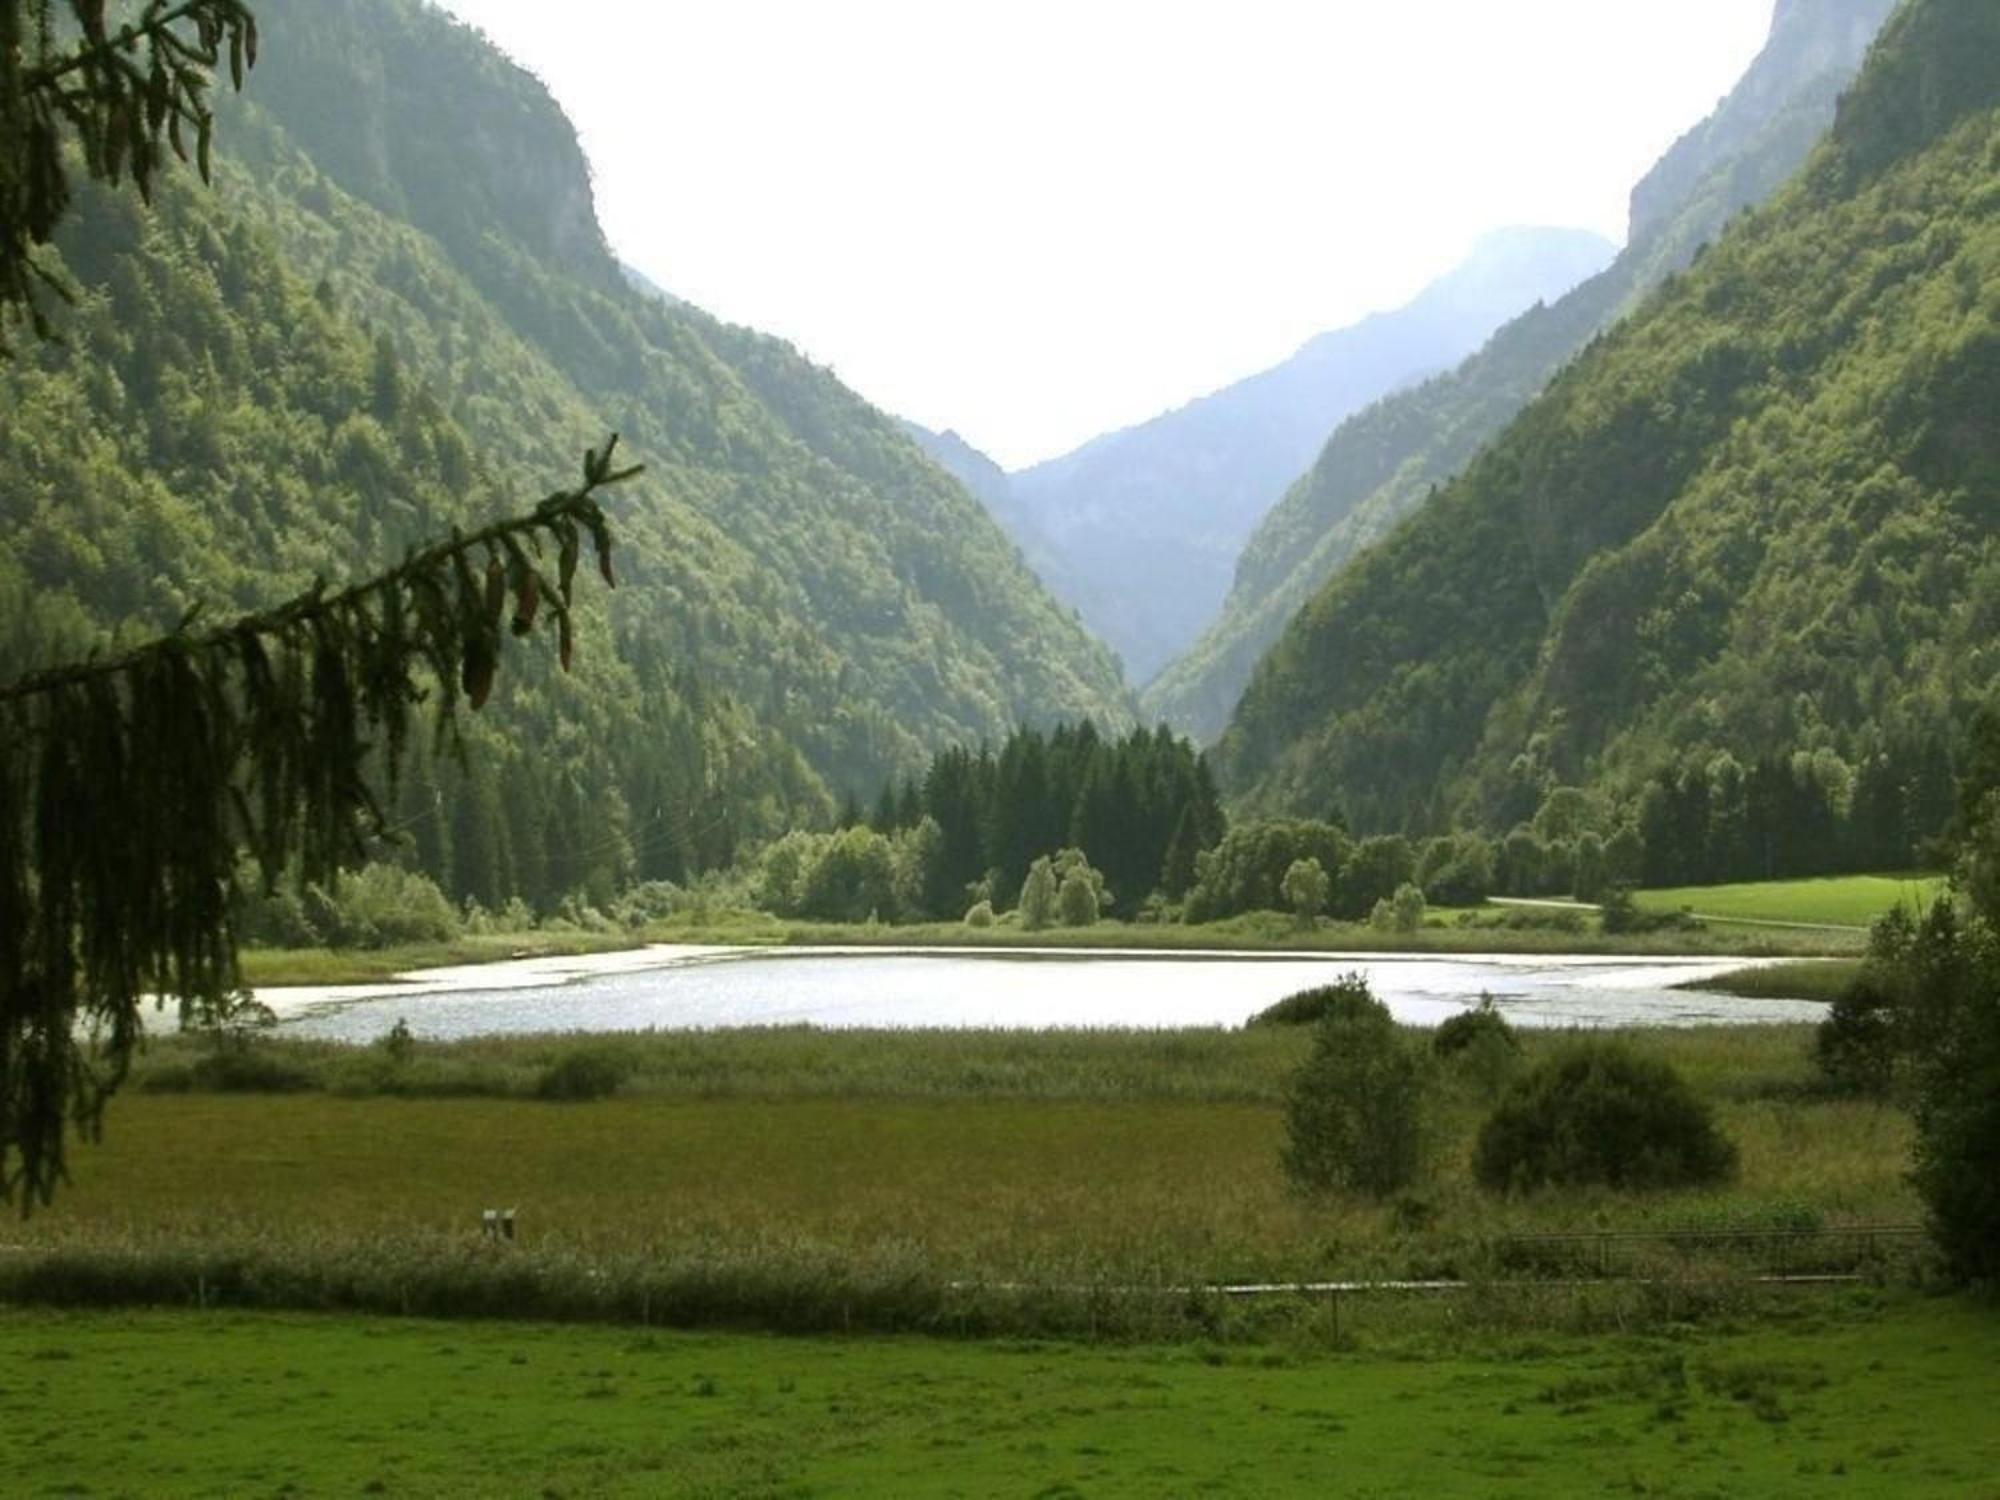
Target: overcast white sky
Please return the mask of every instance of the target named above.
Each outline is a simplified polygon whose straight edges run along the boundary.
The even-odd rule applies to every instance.
[[[1532,223],[1588,226],[1622,242],[1627,191],[1653,160],[1728,89],[1762,43],[1773,0],[1012,0],[1006,5],[939,0],[445,0],[545,81],[576,123],[595,170],[599,212],[617,253],[661,284],[722,317],[786,337],[879,405],[939,428],[954,427],[1010,468],[1050,456],[1275,362],[1313,334],[1406,299],[1492,227]]]

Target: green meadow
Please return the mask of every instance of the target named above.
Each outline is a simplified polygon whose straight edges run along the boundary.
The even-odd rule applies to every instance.
[[[1992,1497],[2000,1434],[1990,1411],[2000,1320],[1991,1304],[1862,1292],[1779,1301],[1755,1319],[1588,1337],[1512,1334],[1466,1338],[1385,1331],[1376,1347],[1342,1351],[1279,1342],[1250,1347],[689,1334],[625,1329],[182,1311],[0,1312],[1,1491],[18,1496],[734,1496],[889,1495],[1542,1497],[1553,1494]]]
[[[1944,891],[1944,878],[1936,875],[1865,875],[1643,890],[1634,893],[1636,902],[1645,910],[1668,912],[1686,910],[1706,921],[1720,922],[1801,924],[1866,929],[1874,920],[1899,906],[1920,911]]]

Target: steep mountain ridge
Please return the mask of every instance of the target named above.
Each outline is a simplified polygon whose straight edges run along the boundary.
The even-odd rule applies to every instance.
[[[59,248],[84,296],[65,343],[0,369],[0,519],[11,545],[0,561],[0,645],[10,666],[171,621],[197,601],[215,614],[392,562],[415,537],[518,506],[573,473],[581,451],[615,429],[648,472],[612,501],[622,587],[586,597],[577,676],[564,679],[531,647],[474,724],[470,772],[421,759],[404,787],[420,860],[460,895],[554,897],[642,876],[681,878],[729,858],[740,841],[829,815],[835,796],[920,767],[937,746],[1002,737],[1015,725],[1089,716],[1114,729],[1132,718],[1113,661],[1038,584],[974,498],[923,458],[899,428],[785,345],[632,288],[603,244],[575,137],[540,86],[455,22],[412,0],[260,0],[265,52],[245,95],[225,103],[215,194],[176,178],[151,213],[116,193],[87,196]],[[73,493],[92,494],[88,533],[78,534]]]
[[[1122,657],[1131,680],[1142,683],[1188,642],[1219,605],[1241,542],[1343,417],[1383,393],[1451,364],[1518,310],[1564,291],[1605,264],[1612,248],[1598,236],[1573,229],[1512,229],[1490,234],[1457,266],[1403,306],[1311,338],[1286,361],[1133,427],[1099,436],[1070,453],[1009,475],[1015,512],[1028,518],[1016,535],[1030,555],[1046,550],[1048,581]]]
[[[421,8],[372,0],[359,10],[269,0],[271,30],[293,41],[268,59],[255,101],[334,182],[372,201],[423,203],[418,219],[482,296],[653,464],[653,481],[737,543],[765,575],[754,587],[778,595],[847,662],[829,682],[783,689],[813,709],[794,716],[811,758],[841,785],[868,785],[938,742],[1004,732],[1011,721],[1091,714],[1116,725],[1130,713],[1104,653],[1033,582],[977,505],[920,461],[893,422],[781,342],[633,291],[596,230],[518,235],[516,221],[561,223],[590,188],[574,139],[540,86],[465,29]],[[390,157],[386,182],[369,168],[346,182],[354,137],[368,138],[377,103],[366,82],[378,71],[422,83],[383,94],[392,139],[454,138],[446,119],[477,122],[465,158],[443,159],[413,145]],[[886,691],[876,704],[860,687],[874,674]],[[491,217],[497,199],[508,199],[508,216]]]
[[[1820,150],[1772,204],[1742,218],[1696,262],[1569,366],[1454,482],[1318,593],[1259,666],[1218,753],[1223,782],[1253,807],[1345,808],[1361,827],[1513,824],[1558,785],[1586,785],[1630,806],[1650,779],[1679,765],[1811,754],[1837,790],[1854,765],[1942,738],[2000,681],[2000,489],[2000,147],[2000,12],[1982,0],[1911,0],[1886,26]]]
[[[1459,367],[1418,387],[1387,397],[1344,422],[1243,547],[1228,598],[1199,640],[1147,687],[1141,699],[1148,712],[1206,740],[1219,734],[1258,659],[1317,589],[1409,515],[1437,485],[1454,475],[1580,350],[1668,275],[1685,267],[1736,213],[1763,200],[1797,169],[1833,120],[1835,103],[1896,0],[1802,0],[1777,9],[1765,47],[1709,118],[1683,135],[1633,190],[1629,241],[1610,267],[1555,301],[1520,315]]]

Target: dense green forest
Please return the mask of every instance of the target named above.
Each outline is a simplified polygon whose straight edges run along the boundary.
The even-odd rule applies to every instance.
[[[588,171],[567,121],[539,85],[471,32],[414,0],[262,0],[263,55],[243,96],[223,102],[214,192],[170,173],[148,208],[129,195],[84,188],[49,257],[78,291],[56,341],[24,348],[0,370],[0,677],[171,627],[195,610],[210,620],[394,562],[418,539],[512,509],[571,479],[576,454],[614,429],[646,471],[612,506],[623,572],[617,594],[584,605],[575,675],[528,649],[467,733],[464,765],[421,744],[390,809],[395,854],[432,873],[453,897],[552,903],[646,879],[685,879],[791,827],[829,825],[841,794],[921,769],[935,748],[1086,714],[1118,730],[1131,721],[1114,662],[1037,583],[997,526],[889,420],[784,345],[633,288],[607,253],[592,210]]]
[[[858,803],[844,808],[837,833],[794,832],[767,849],[759,866],[756,900],[775,914],[837,920],[954,920],[972,909],[1033,908],[1037,866],[1057,888],[1072,869],[1090,886],[1089,917],[1159,913],[1158,898],[1177,902],[1194,882],[1197,857],[1223,837],[1225,819],[1207,765],[1188,742],[1162,729],[1109,738],[1085,721],[1044,732],[1030,728],[1014,731],[998,748],[951,746],[935,754],[921,775],[884,786],[866,823]]]
[[[1250,810],[1344,811],[1359,829],[1511,828],[1563,787],[1578,787],[1683,836],[1648,840],[1657,873],[1685,876],[1755,858],[1692,848],[1691,814],[1665,805],[1679,795],[1792,829],[1770,767],[1814,793],[1850,839],[1933,834],[1952,743],[2000,674],[2000,426],[2000,68],[2000,11],[1980,0],[1913,0],[1892,19],[1803,174],[1584,353],[1451,485],[1315,597],[1260,666],[1218,751],[1218,777]]]
[[[1745,206],[1762,202],[1795,172],[1831,122],[1838,93],[1852,78],[1869,39],[1893,7],[1894,0],[1828,0],[1811,5],[1779,6],[1767,44],[1731,94],[1667,153],[1632,191],[1629,241],[1610,267],[1556,300],[1532,308],[1502,328],[1479,352],[1447,374],[1388,396],[1343,423],[1246,543],[1222,611],[1201,638],[1144,690],[1144,708],[1207,743],[1220,735],[1258,660],[1315,592],[1467,465],[1590,339],[1625,314],[1667,275],[1682,268]]]

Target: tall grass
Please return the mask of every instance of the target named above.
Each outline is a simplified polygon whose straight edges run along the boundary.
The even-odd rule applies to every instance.
[[[1280,1172],[1281,1098],[1311,1038],[1289,1028],[1124,1033],[756,1031],[491,1039],[390,1048],[268,1041],[250,1049],[265,1088],[216,1089],[190,1042],[154,1043],[131,1090],[114,1100],[103,1143],[74,1152],[75,1182],[17,1229],[0,1261],[0,1296],[58,1300],[219,1301],[259,1305],[836,1328],[1190,1335],[1247,1315],[1166,1289],[1249,1281],[1518,1276],[1503,1247],[1512,1237],[1622,1229],[1702,1231],[1699,1254],[1632,1261],[1675,1281],[1752,1265],[1738,1231],[1911,1218],[1907,1121],[1892,1108],[1815,1091],[1805,1027],[1628,1032],[1635,1047],[1672,1063],[1715,1108],[1742,1152],[1742,1177],[1726,1188],[1633,1197],[1601,1190],[1494,1199],[1470,1183],[1470,1144],[1502,1078],[1440,1062],[1430,1077],[1428,1174],[1420,1187],[1388,1203],[1294,1194]],[[553,1066],[585,1046],[618,1082],[613,1098],[562,1104],[534,1097]],[[478,1237],[486,1207],[517,1208],[521,1241],[496,1248]],[[1564,1038],[1524,1033],[1530,1062]]]

